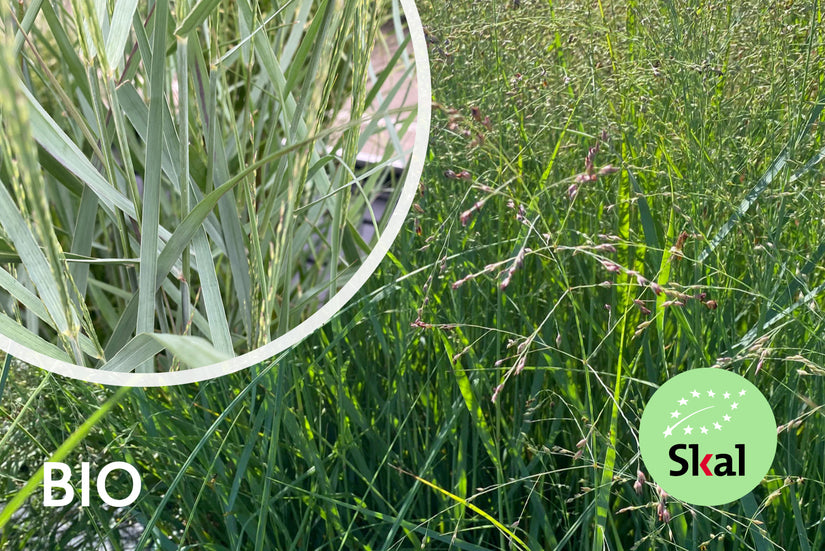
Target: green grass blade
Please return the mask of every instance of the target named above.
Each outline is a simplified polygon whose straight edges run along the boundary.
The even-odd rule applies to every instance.
[[[108,35],[106,39],[106,58],[111,69],[115,70],[119,67],[123,60],[125,47],[129,37],[133,19],[137,9],[138,0],[116,0]]]
[[[69,319],[66,314],[68,305],[64,303],[60,295],[57,281],[49,263],[9,194],[4,183],[0,180],[0,222],[3,228],[11,238],[29,275],[37,288],[38,292],[49,315],[58,331],[68,337],[70,333]]]
[[[159,2],[156,7],[153,37],[153,44],[150,76],[149,139],[146,151],[144,187],[142,200],[141,241],[140,249],[141,265],[139,276],[138,305],[136,327],[138,333],[152,333],[155,329],[156,270],[158,257],[158,227],[160,223],[161,171],[163,148],[163,114],[165,107],[165,85],[166,29],[169,12],[169,3]],[[138,373],[152,368],[148,364],[137,368]]]
[[[817,120],[825,107],[825,94],[822,94],[812,109],[806,122],[797,134],[795,134],[762,175],[754,186],[742,200],[728,219],[710,241],[706,248],[700,254],[698,259],[701,263],[706,260],[715,249],[735,227],[744,215],[773,181],[776,176],[780,174],[790,159],[791,153],[807,134],[811,127]]]
[[[180,23],[176,29],[174,34],[180,37],[186,36],[197,27],[199,27],[220,3],[221,0],[202,0],[197,3]]]
[[[210,343],[204,339],[196,337],[156,333],[140,333],[119,350],[116,355],[104,365],[103,370],[128,373],[136,370],[136,366],[144,366],[150,363],[155,356],[165,350],[171,352],[177,359],[190,368],[195,368],[222,362],[227,360],[231,357],[214,349]]]
[[[73,363],[73,358],[63,350],[28,330],[15,320],[0,312],[0,334],[42,355],[69,363]]]
[[[118,209],[128,216],[134,218],[136,213],[132,202],[104,179],[70,138],[65,134],[26,88],[21,88],[23,94],[29,102],[31,131],[34,139],[69,171],[76,176],[86,185],[93,190],[112,218],[114,210]]]
[[[518,544],[518,548],[528,551],[531,548],[520,538],[500,522],[485,511],[477,506],[473,503],[454,494],[423,478],[411,473],[406,473],[413,477],[418,481],[442,494],[452,500],[468,508],[481,516],[487,520],[500,531],[504,534],[513,542]]]

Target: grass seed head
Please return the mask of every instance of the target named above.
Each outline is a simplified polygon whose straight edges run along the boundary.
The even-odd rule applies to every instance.
[[[495,388],[493,393],[491,397],[491,402],[495,404],[500,394],[503,389],[504,385],[505,384],[501,383]]]

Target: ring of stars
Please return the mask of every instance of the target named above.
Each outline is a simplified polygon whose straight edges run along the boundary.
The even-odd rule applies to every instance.
[[[706,409],[710,409],[716,406],[712,406],[690,413],[672,426],[668,426],[663,433],[665,437],[671,436],[674,429],[688,418]],[[670,414],[670,419],[679,419],[684,415],[678,409],[674,409]],[[691,398],[701,398],[703,393],[695,389],[690,392]],[[683,427],[684,435],[692,435],[694,428],[689,425]],[[705,391],[707,398],[713,399],[717,395],[711,388]],[[703,425],[699,427],[700,434],[705,435],[709,434],[710,432],[707,426]],[[683,397],[677,401],[680,407],[684,407],[688,405],[688,399]],[[711,425],[714,430],[721,431],[723,427],[717,420]],[[741,406],[739,402],[734,401],[730,405],[730,410],[736,410]],[[724,392],[721,396],[724,400],[728,400],[732,397],[730,392]],[[732,418],[729,414],[724,414],[721,419],[725,422],[730,422]],[[742,389],[737,393],[741,397],[746,394],[746,390]]]

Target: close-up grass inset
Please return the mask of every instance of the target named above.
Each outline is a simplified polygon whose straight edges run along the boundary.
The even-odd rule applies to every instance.
[[[427,0],[406,11],[422,91],[415,148],[399,203],[413,205],[387,256],[344,308],[300,343],[249,369],[193,384],[113,389],[22,367],[20,354],[0,355],[0,550],[5,551],[196,550],[397,551],[816,551],[825,549],[825,12],[813,0]],[[79,490],[83,464],[94,474],[113,460],[135,465],[145,488],[132,506],[114,508],[96,498],[51,509],[41,493],[44,461],[65,461]],[[684,495],[667,480],[681,465],[663,450],[661,472],[643,452],[645,416],[662,437],[669,428],[709,440],[675,453],[697,467],[680,480],[697,494]],[[217,40],[220,59],[248,32],[220,20],[207,24],[216,39],[196,25],[198,41]],[[48,181],[56,163],[42,151],[19,150],[3,164],[5,189],[16,194],[8,173],[38,155]],[[748,381],[747,387],[689,386],[679,376],[705,371]],[[212,244],[224,305],[236,300],[229,258]],[[43,0],[19,0],[17,19],[25,29],[29,10],[40,11],[29,37],[54,18]],[[21,288],[34,289],[19,261],[4,266],[22,284],[8,292],[20,310],[18,327],[28,327]],[[322,113],[335,129],[320,152],[344,152],[345,121],[330,110]],[[172,270],[163,280],[167,327],[175,320],[180,281]],[[201,368],[150,374],[87,371],[127,381],[195,376]],[[14,69],[47,97],[34,53],[21,41],[26,64]],[[250,108],[238,102],[214,111],[240,128],[261,130],[245,122]],[[224,139],[230,175],[243,173],[233,162],[248,133]],[[239,310],[226,311],[234,346],[247,336]],[[748,462],[763,446],[776,449],[766,474]],[[245,187],[233,189],[241,230],[248,231]],[[319,313],[348,295],[349,282],[336,295],[318,292]],[[758,393],[769,403],[775,424],[749,409]],[[371,170],[372,141],[366,140],[353,170]],[[129,478],[112,478],[111,495],[128,496]],[[227,0],[215,9],[226,17],[248,8]],[[190,85],[191,128],[198,129],[197,91]],[[56,122],[69,133],[72,114],[52,107]],[[56,39],[42,59],[69,59]],[[91,160],[94,147],[120,152],[74,134]],[[268,169],[247,185],[262,198]],[[141,149],[129,158],[136,174],[144,174]],[[728,482],[737,486],[725,500],[710,498]],[[37,333],[71,354],[47,326]],[[424,138],[430,141],[419,185],[418,170]],[[247,86],[226,73],[232,96]],[[737,479],[718,454],[737,460]],[[267,37],[282,32],[280,18],[267,27]],[[57,76],[75,62],[48,64]],[[80,112],[108,111],[76,100]],[[326,263],[308,259],[298,265],[308,271]],[[656,411],[661,397],[679,406]],[[252,71],[238,63],[234,74],[254,76]],[[697,480],[717,485],[702,495]],[[6,316],[19,317],[7,297]],[[52,217],[66,206],[50,201]],[[729,399],[729,410],[707,409]],[[65,230],[53,238],[68,248]],[[100,206],[95,232],[107,214]],[[190,307],[206,312],[202,297]],[[114,267],[90,265],[91,274]],[[7,136],[17,122],[4,119]]]
[[[3,55],[0,64],[0,112],[2,119],[0,162],[0,335],[43,356],[85,367],[121,372],[165,372],[211,365],[257,349],[290,331],[324,305],[355,273],[378,241],[399,199],[416,129],[416,73],[404,16],[399,1],[290,0],[282,4],[240,2],[230,10],[218,9],[219,1],[140,2],[136,0],[55,2],[46,0],[11,14],[3,3]]]

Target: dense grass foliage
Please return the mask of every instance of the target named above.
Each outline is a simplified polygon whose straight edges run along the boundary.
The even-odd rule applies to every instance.
[[[400,71],[402,84],[416,76],[411,62],[389,51],[387,67],[371,68],[370,60],[381,25],[392,24],[391,3],[290,1],[283,4],[241,2],[232,10],[217,9],[219,1],[179,2],[173,6],[124,0],[110,4],[31,2],[5,21],[4,142],[0,192],[2,269],[0,331],[44,355],[72,363],[118,371],[166,370],[205,365],[260,347],[305,320],[351,277],[382,231],[397,196],[385,197],[389,207],[377,216],[371,206],[383,192],[388,164],[404,165],[410,152],[403,150],[401,139],[415,118],[413,110],[389,106],[405,87],[382,87],[389,74]],[[356,169],[356,158],[370,138],[387,144],[382,157],[372,159],[368,169]],[[359,231],[364,223],[373,229],[366,241]],[[404,41],[400,18],[395,15],[398,39]],[[151,360],[165,348],[172,353]]]
[[[126,458],[145,472],[146,493],[131,511],[70,507],[56,513],[43,511],[36,494],[2,532],[8,549],[66,548],[71,537],[122,546],[122,526],[140,523],[140,549],[603,549],[816,550],[825,546],[825,493],[823,291],[822,109],[825,45],[819,4],[794,2],[452,2],[433,0],[419,5],[429,36],[436,112],[427,169],[408,228],[359,298],[307,342],[265,366],[200,385],[132,392],[75,448],[75,461]],[[743,374],[769,398],[779,426],[777,457],[767,478],[743,500],[721,507],[693,507],[663,495],[646,473],[637,444],[640,411],[660,383],[687,369],[713,366]],[[11,497],[34,469],[113,391],[53,378],[22,367],[9,369],[2,397],[4,495]],[[59,530],[42,531],[44,518]]]

